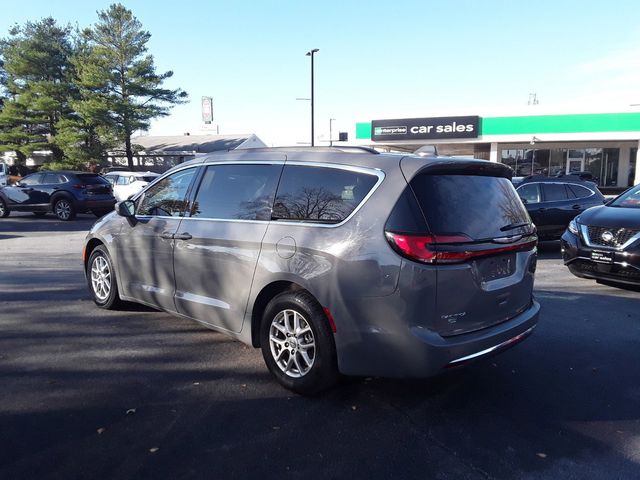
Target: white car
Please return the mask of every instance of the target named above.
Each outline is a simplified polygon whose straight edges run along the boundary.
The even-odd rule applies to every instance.
[[[112,184],[113,188],[113,193],[117,201],[122,201],[127,199],[134,194],[138,192],[157,177],[159,176],[159,174],[152,172],[113,171],[104,175],[104,178]]]
[[[8,165],[2,162],[0,162],[0,186],[4,186],[8,185],[8,180],[9,176]]]

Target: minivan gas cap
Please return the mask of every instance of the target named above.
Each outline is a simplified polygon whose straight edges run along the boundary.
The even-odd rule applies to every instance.
[[[296,243],[293,237],[288,236],[280,239],[276,244],[276,251],[278,255],[282,258],[286,259],[290,258],[295,254],[296,250]]]

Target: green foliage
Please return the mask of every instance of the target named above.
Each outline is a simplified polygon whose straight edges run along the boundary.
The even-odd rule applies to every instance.
[[[65,170],[88,171],[88,165],[86,162],[70,160],[71,159],[66,159],[59,162],[48,162],[42,165],[41,170]]]
[[[164,81],[172,76],[172,71],[157,74],[152,55],[146,53],[150,35],[132,13],[121,4],[115,4],[98,13],[98,23],[80,32],[73,32],[70,26],[61,27],[51,17],[12,28],[6,38],[0,39],[0,151],[16,151],[20,163],[35,150],[52,150],[54,165],[81,168],[92,162],[101,163],[108,150],[124,150],[131,166],[135,146],[130,143],[134,131],[148,129],[151,119],[168,115],[171,107],[185,101],[187,94],[180,89],[163,88]]]
[[[167,89],[162,87],[163,82],[172,76],[174,72],[157,73],[152,56],[147,53],[147,43],[150,37],[150,33],[142,29],[142,25],[129,10],[120,4],[114,4],[104,11],[98,12],[99,20],[95,25],[83,32],[83,48],[80,48],[74,64],[77,70],[78,85],[82,99],[76,106],[91,123],[103,125],[111,130],[117,140],[123,143],[130,167],[133,167],[133,147],[131,143],[131,136],[134,131],[148,129],[151,119],[168,115],[171,106],[184,102],[188,94],[180,89]]]
[[[14,150],[21,156],[28,155],[38,149],[50,149],[53,153],[54,159],[61,159],[63,154],[54,141],[57,131],[57,123],[71,113],[70,100],[73,95],[74,87],[70,80],[70,58],[73,51],[70,39],[71,30],[69,26],[60,27],[53,18],[49,17],[37,22],[26,22],[24,26],[16,26],[11,29],[8,37],[0,40],[0,54],[3,60],[3,77],[2,82],[8,96],[0,113],[0,142],[3,150]]]

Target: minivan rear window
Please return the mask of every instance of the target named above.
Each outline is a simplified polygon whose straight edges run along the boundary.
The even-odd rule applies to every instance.
[[[335,224],[347,218],[364,199],[379,179],[376,175],[338,168],[307,166],[285,165],[275,199],[273,211],[273,219]]]
[[[519,230],[514,226],[522,224],[528,225],[530,220],[527,212],[510,181],[505,178],[465,175],[425,175],[417,175],[410,183],[422,209],[432,234],[437,235],[450,235],[463,234],[474,240],[479,240],[506,236]]]

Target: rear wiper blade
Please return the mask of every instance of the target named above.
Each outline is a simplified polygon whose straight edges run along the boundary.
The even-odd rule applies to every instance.
[[[517,228],[529,226],[530,224],[529,222],[526,222],[522,223],[514,223],[506,225],[500,228],[500,232],[501,230],[502,232],[512,230]]]

